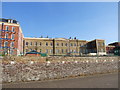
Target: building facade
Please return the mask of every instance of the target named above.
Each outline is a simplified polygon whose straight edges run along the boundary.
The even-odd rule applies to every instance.
[[[109,46],[106,46],[106,53],[109,54],[114,54],[114,52],[115,46],[111,45],[107,45]]]
[[[87,43],[87,49],[89,54],[93,54],[102,55],[106,55],[106,49],[105,44],[105,40],[97,39],[94,40]]]
[[[92,53],[100,55],[105,55],[106,53],[105,41],[103,40],[95,39],[97,40],[89,41],[83,40],[73,39],[57,38],[51,39],[53,38],[24,38],[23,49],[24,54],[33,50],[36,50],[37,52],[46,53],[49,55],[68,55],[66,54],[80,55]]]
[[[24,38],[22,31],[22,30],[18,21],[10,19],[2,19],[4,18],[0,19],[0,55],[20,55],[24,54],[25,55],[26,53],[31,51],[34,50],[41,53],[47,53],[49,55],[70,55],[68,54],[77,55],[89,54],[92,55],[105,55],[106,53],[105,41],[104,40],[96,39],[92,41],[81,40],[75,39],[77,38],[72,39],[60,38],[28,38]]]
[[[112,54],[120,56],[120,42],[116,42],[108,44],[107,48],[106,46],[107,54]]]
[[[19,23],[18,22],[18,21],[10,19],[2,19],[4,18],[0,19],[0,55],[18,55],[23,54],[23,36],[21,28]]]

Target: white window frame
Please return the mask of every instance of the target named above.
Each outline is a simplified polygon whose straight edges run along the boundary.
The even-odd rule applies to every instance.
[[[6,30],[9,30],[9,26],[6,26]]]
[[[8,41],[5,41],[4,43],[4,47],[7,47],[8,45]],[[7,42],[7,46],[6,44]]]
[[[11,39],[13,40],[15,35],[13,34],[11,34]]]
[[[6,33],[5,36],[5,38],[8,38],[8,33]]]
[[[15,30],[15,27],[12,27],[12,32],[16,31]]]

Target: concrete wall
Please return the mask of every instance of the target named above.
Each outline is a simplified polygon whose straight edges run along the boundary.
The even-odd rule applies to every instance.
[[[53,79],[69,77],[80,76],[94,74],[100,73],[104,73],[113,72],[118,70],[118,57],[51,57],[45,58],[41,57],[37,58],[36,59],[31,57],[32,58],[24,58],[14,61],[8,61],[4,60],[2,65],[3,69],[2,78],[4,83],[7,82],[11,82],[28,81],[35,81],[42,80]]]

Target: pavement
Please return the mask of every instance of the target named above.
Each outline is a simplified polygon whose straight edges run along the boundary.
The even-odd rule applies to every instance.
[[[23,82],[15,83],[7,83],[2,85],[3,88],[118,88],[118,73],[111,73],[107,74],[103,74],[90,76],[84,76],[72,78],[68,78],[64,79],[56,80],[40,81]]]

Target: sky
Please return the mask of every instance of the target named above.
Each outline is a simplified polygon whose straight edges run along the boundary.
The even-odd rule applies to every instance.
[[[20,24],[25,38],[26,37],[42,37],[40,36],[47,37],[47,36],[50,38],[67,38],[72,37],[72,38],[76,37],[77,39],[84,40],[88,40],[88,41],[96,39],[105,39],[106,43],[107,44],[118,41],[118,3],[116,2],[3,2],[2,5],[2,17],[5,18],[16,19]]]

